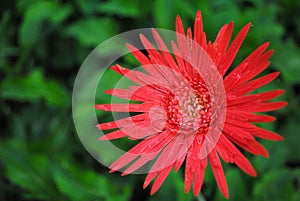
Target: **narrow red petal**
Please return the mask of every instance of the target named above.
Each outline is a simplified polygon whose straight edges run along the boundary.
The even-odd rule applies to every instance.
[[[204,47],[206,43],[206,37],[204,32],[203,31],[202,15],[200,10],[198,10],[196,16],[194,24],[194,39],[200,46]]]
[[[162,151],[164,147],[168,145],[173,138],[173,137],[174,136],[170,135],[161,140],[160,134],[156,136],[153,138],[157,138],[157,139],[153,141],[148,143],[143,149],[144,150],[140,150],[141,157],[128,167],[122,174],[122,175],[126,175],[131,173],[141,167],[145,164],[151,160],[152,160]]]
[[[103,137],[98,138],[98,140],[112,140],[122,138],[127,136],[127,134],[119,130],[112,132],[108,134],[101,136]]]
[[[239,136],[245,139],[252,140],[254,140],[254,137],[249,133],[245,130],[244,130],[241,128],[227,124],[225,123],[224,127],[223,128],[224,131],[230,135]]]
[[[176,171],[180,170],[179,169],[182,165],[186,157],[186,154],[183,155],[177,159],[176,163],[175,161],[174,170]]]
[[[151,190],[150,195],[153,195],[160,187],[165,180],[168,175],[172,169],[173,165],[169,165],[171,166],[165,168],[161,171],[160,172],[157,177],[153,185]]]
[[[277,78],[280,73],[278,72],[274,72],[251,81],[245,84],[235,88],[231,90],[226,89],[227,93],[228,94],[238,96],[240,96],[248,93],[269,83],[275,79],[276,78]]]
[[[225,132],[226,137],[227,137],[236,144],[250,153],[254,154],[255,155],[261,155],[267,158],[269,156],[267,150],[260,144],[254,139],[253,140],[242,138],[241,136],[237,135],[231,135]]]
[[[157,59],[158,61],[159,59],[159,64],[166,66],[167,64],[163,57],[151,43],[144,35],[140,34],[140,37],[143,45],[149,54],[150,55],[151,55]]]
[[[138,154],[134,154],[129,152],[127,152],[119,158],[110,165],[109,168],[111,169],[110,172],[111,173],[119,170],[128,164],[139,156]]]
[[[137,123],[141,121],[149,120],[148,114],[140,114],[138,115],[132,116],[118,120],[110,122],[102,123],[97,125],[97,127],[101,130],[108,130],[116,128],[118,128],[130,125],[134,123]]]
[[[161,91],[155,90],[150,85],[146,85],[144,86],[137,86],[135,87],[131,86],[130,89],[113,89],[105,90],[105,93],[112,95],[116,97],[125,99],[130,100],[143,101],[141,102],[152,101],[159,102],[159,101],[163,96],[163,94],[159,92]]]
[[[146,85],[157,84],[163,86],[168,83],[163,82],[163,80],[158,79],[152,76],[150,76],[144,73],[139,71],[131,70],[124,68],[119,65],[114,66],[110,67],[115,71],[126,77],[132,81],[138,84],[143,86]],[[152,64],[152,69],[156,69],[155,68]]]
[[[285,107],[288,103],[286,102],[265,102],[265,103],[247,104],[248,105],[236,106],[234,108],[235,110],[239,110],[251,112],[267,112],[280,109],[281,108]]]
[[[256,176],[256,171],[248,160],[227,138],[223,135],[221,135],[218,142],[217,146],[217,150],[218,152],[225,161],[228,162],[234,163],[243,170],[243,171],[252,176]]]
[[[193,192],[196,197],[199,193],[201,189],[204,179],[205,171],[207,164],[207,159],[205,158],[203,159],[198,161],[196,169],[194,175],[194,187]]]
[[[133,55],[141,64],[141,65],[145,66],[144,65],[152,64],[151,63],[147,57],[135,47],[130,44],[126,43],[126,45],[129,50]]]
[[[220,29],[220,30],[218,34],[214,43],[213,44],[215,51],[216,49],[215,61],[215,65],[218,67],[227,49],[228,45],[229,44],[233,29],[233,22],[230,23],[225,25]]]
[[[111,171],[116,171],[122,168],[128,164],[139,156],[143,154],[153,154],[157,152],[157,148],[159,150],[161,149],[172,140],[174,136],[168,131],[164,131],[166,132],[163,132],[158,135],[149,137],[136,145],[123,155],[117,160],[113,163],[111,164],[109,168],[113,170]],[[153,149],[156,147],[156,150]]]
[[[249,113],[247,114],[248,118],[248,121],[251,122],[272,122],[276,120],[276,118],[272,116],[266,115],[261,115]]]
[[[177,160],[177,158],[182,156],[186,154],[187,150],[185,150],[188,142],[189,140],[184,137],[186,136],[182,135],[177,135],[164,149],[161,153],[156,161],[152,167],[151,170],[154,171],[162,169],[170,165],[171,164],[175,164]],[[187,137],[191,138],[190,136]]]
[[[95,109],[100,110],[106,111],[121,112],[145,112],[149,111],[150,108],[154,106],[154,104],[152,103],[144,103],[142,104],[104,104],[94,105]]]
[[[256,132],[251,133],[255,136],[260,138],[264,138],[265,139],[278,141],[279,140],[283,140],[283,137],[278,134],[271,131],[267,130],[257,127],[255,131]]]
[[[259,99],[258,101],[259,95],[256,94],[252,95],[254,94],[246,96],[241,96],[236,98],[228,99],[227,101],[227,105],[228,109],[230,109],[236,107],[240,105],[253,105],[253,101],[255,103],[257,102],[258,104]],[[230,97],[229,95],[228,97]]]
[[[229,90],[235,87],[239,84],[244,83],[240,81],[245,78],[242,78],[242,75],[244,75],[245,71],[251,72],[253,74],[252,68],[253,69],[258,63],[257,64],[258,59],[256,58],[261,58],[261,56],[265,50],[266,50],[269,45],[269,43],[265,43],[259,47],[254,51],[245,59],[224,79],[224,84],[225,88]],[[256,73],[254,76],[257,75]]]
[[[251,23],[249,23],[245,26],[244,26],[233,41],[228,50],[224,56],[218,68],[221,75],[224,76],[225,72],[226,73],[233,61],[238,52],[239,49],[247,34],[250,28]]]
[[[185,169],[184,184],[184,192],[187,193],[189,192],[190,188],[191,188],[193,175],[191,169],[186,167]]]
[[[188,27],[187,32],[187,36],[189,40],[187,41],[192,42],[192,32],[191,27]]]
[[[229,198],[228,189],[228,188],[225,176],[222,165],[215,149],[213,149],[210,153],[208,157],[209,157],[209,159],[211,166],[212,169],[217,183],[219,188],[222,193],[224,197],[228,199]]]
[[[187,43],[185,34],[184,29],[181,18],[179,17],[181,16],[177,16],[176,19],[176,36],[178,45],[178,49],[182,51],[182,52],[180,53],[185,54],[186,53],[184,52],[188,50],[188,45]],[[184,56],[186,55],[182,55]],[[185,58],[187,57],[183,57]]]
[[[155,177],[158,173],[158,171],[154,171],[156,172],[152,172],[148,173],[148,174],[145,180],[143,185],[143,189],[145,189]]]
[[[178,68],[183,77],[186,77],[184,78],[190,77],[188,76],[190,75],[186,74],[185,68],[186,69],[185,63],[183,59],[184,58],[182,54],[180,52],[175,43],[172,41],[171,43],[175,58],[177,62],[178,66]]]
[[[286,91],[279,89],[275,90],[274,90],[266,92],[260,93],[258,94],[260,99],[263,101],[271,100],[272,99],[276,98],[284,93]]]
[[[226,119],[242,121],[247,122],[245,121],[254,122],[272,122],[276,120],[276,118],[272,116],[266,115],[254,114],[250,112],[240,111],[232,109],[228,109],[226,112]]]
[[[193,143],[189,148],[186,159],[185,171],[184,190],[187,193],[189,191],[192,184],[193,178],[193,174],[195,177],[195,173],[197,168],[198,162],[200,162],[199,156],[201,151],[204,140],[203,136],[199,135],[196,135],[194,141],[193,139]],[[200,175],[199,171],[197,174],[199,173]],[[198,182],[197,186],[199,184]]]
[[[166,61],[172,69],[176,70],[177,71],[178,71],[178,67],[171,54],[170,53],[170,52],[163,41],[160,36],[155,29],[152,29],[152,32],[155,40],[162,54]]]

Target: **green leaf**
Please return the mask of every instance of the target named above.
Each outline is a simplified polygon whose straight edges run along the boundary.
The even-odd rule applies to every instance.
[[[109,39],[109,38],[114,36],[117,32],[116,24],[112,19],[108,18],[86,18],[88,19],[83,19],[75,22],[68,27],[64,31],[64,33],[68,36],[75,38],[81,45],[88,46],[96,46],[98,45],[105,40]]]
[[[138,17],[140,14],[139,1],[135,0],[115,0],[113,1],[109,1],[102,3],[97,6],[97,11],[98,9],[101,13],[114,14],[119,16],[132,17]]]
[[[79,8],[80,12],[84,15],[90,15],[96,12],[97,8],[98,5],[103,3],[101,1],[101,3],[97,0],[88,0],[90,1],[82,0],[74,0],[75,5]]]
[[[69,5],[61,5],[54,1],[36,1],[33,5],[28,7],[23,17],[24,19],[22,23],[19,38],[21,45],[25,47],[30,47],[34,45],[38,40],[43,32],[42,28],[45,21],[48,21],[53,24],[58,24],[65,20],[72,12],[72,7]]]
[[[191,5],[189,1],[175,0],[156,0],[154,4],[153,14],[154,16],[155,25],[159,28],[171,29],[172,31],[175,26],[175,23],[176,15],[180,15],[183,21],[185,26],[187,26],[187,22],[186,24],[185,22],[187,18],[192,18],[195,16],[197,8]]]
[[[53,175],[56,184],[58,189],[64,196],[68,197],[72,200],[76,201],[97,199],[103,200],[103,198],[107,196],[108,191],[107,187],[107,183],[105,179],[100,177],[100,175],[96,175],[92,172],[88,171],[80,171],[71,166],[68,166],[67,170],[57,166],[52,167]]]
[[[280,133],[282,133],[284,137],[285,138],[284,143],[288,146],[290,153],[299,153],[300,149],[299,144],[300,140],[300,136],[297,131],[299,130],[299,123],[300,117],[298,111],[297,111],[296,115],[290,115],[285,124],[283,125],[281,131],[280,129]],[[299,154],[289,154],[286,156],[286,160],[287,160],[291,161],[300,163],[300,158]]]
[[[110,200],[114,201],[123,200],[125,201],[129,199],[130,193],[131,191],[128,185],[125,185],[120,188],[117,185],[113,187],[113,183],[103,176],[92,171],[87,170],[83,170],[73,165],[71,165],[65,160],[60,163],[61,165],[57,163],[52,166],[52,171],[55,182],[59,191],[71,200],[78,201],[84,200],[88,201],[99,200]]]
[[[269,158],[265,158],[261,156],[255,156],[254,159],[253,164],[255,167],[259,175],[265,173],[269,171],[278,169],[282,168],[282,167],[287,160],[289,153],[288,145],[284,142],[285,141],[281,142],[267,141],[263,140],[261,144],[266,148],[269,153]]]
[[[293,180],[295,177],[295,172],[292,171],[287,169],[279,169],[281,170],[272,171],[265,174],[260,182],[255,186],[254,191],[254,200],[261,201],[266,201],[270,200],[283,201],[290,200],[293,196],[293,194],[298,191],[297,190],[293,184]]]
[[[228,181],[229,193],[230,197],[230,201],[240,201],[244,199],[247,194],[247,187],[246,182],[242,176],[244,176],[242,171],[236,168],[232,168],[232,166],[230,170],[228,167],[228,170],[226,172],[226,177]],[[220,195],[219,193],[218,195]]]
[[[299,66],[300,60],[299,53],[300,55],[300,49],[293,40],[288,40],[287,42],[283,43],[279,43],[276,49],[273,59],[274,67],[279,71],[280,71],[285,81],[293,84],[300,83],[299,79],[300,75],[300,70]]]
[[[28,75],[22,78],[13,77],[9,77],[3,81],[0,85],[0,96],[5,99],[9,99],[21,101],[30,101],[34,102],[38,100],[43,99],[50,105],[59,106],[63,106],[70,102],[70,96],[64,89],[64,88],[54,81],[46,80],[43,76],[42,72],[38,69],[35,69]]]
[[[21,187],[24,191],[24,197],[28,199],[32,199],[51,200],[64,200],[57,192],[54,185],[49,178],[49,173],[48,168],[50,165],[49,161],[47,157],[42,155],[36,154],[29,155],[24,141],[13,139],[14,140],[5,141],[1,142],[0,147],[0,156],[3,161],[6,172],[7,177],[12,183]]]

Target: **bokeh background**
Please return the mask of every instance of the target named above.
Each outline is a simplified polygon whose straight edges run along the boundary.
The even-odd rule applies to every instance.
[[[281,71],[281,76],[261,90],[280,88],[287,90],[285,94],[278,99],[289,101],[288,107],[272,113],[278,118],[277,122],[260,125],[284,135],[285,140],[280,142],[261,141],[271,154],[268,159],[247,155],[259,174],[255,179],[250,177],[234,166],[226,164],[224,166],[230,193],[230,201],[300,201],[300,110],[299,106],[300,82],[300,1],[294,0],[234,0],[230,1],[220,0],[194,0],[190,1],[178,0],[155,0],[151,1],[125,0],[100,1],[94,0],[50,1],[40,0],[0,0],[0,123],[1,127],[0,150],[0,200],[69,201],[141,201],[172,200],[185,201],[206,200],[212,201],[225,200],[220,194],[209,167],[207,170],[201,196],[195,197],[190,193],[183,193],[183,172],[171,173],[159,191],[153,196],[149,196],[150,187],[142,191],[142,185],[145,175],[130,175],[122,178],[119,173],[109,174],[107,168],[96,161],[83,147],[76,133],[72,119],[71,106],[72,87],[77,73],[86,56],[100,43],[115,35],[132,29],[154,27],[174,30],[175,18],[178,13],[186,26],[192,26],[195,14],[198,9],[202,10],[204,21],[204,27],[210,40],[214,40],[217,32],[222,25],[231,21],[235,23],[235,33],[250,20],[253,24],[234,64],[237,64],[259,45],[267,41],[271,42],[270,48],[275,50],[270,68],[266,72]],[[135,61],[126,58],[120,61],[125,66],[135,66]],[[108,121],[112,117],[101,112],[100,117],[102,121]],[[118,78],[116,74],[110,73],[110,86]],[[121,142],[123,147],[129,148],[130,144],[125,141]],[[109,97],[102,97],[99,100],[109,103]]]

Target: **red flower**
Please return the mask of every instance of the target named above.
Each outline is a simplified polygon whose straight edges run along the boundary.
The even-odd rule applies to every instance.
[[[145,165],[150,161],[155,161],[144,182],[144,189],[156,177],[151,191],[151,195],[157,191],[173,167],[177,171],[185,160],[185,170],[184,191],[188,192],[193,182],[195,196],[199,193],[203,182],[205,170],[209,161],[217,183],[223,195],[228,198],[228,189],[223,170],[219,157],[228,163],[234,163],[251,176],[256,176],[256,172],[251,164],[239,150],[236,145],[255,155],[261,155],[268,158],[268,153],[264,147],[256,141],[256,137],[271,140],[283,140],[280,135],[253,125],[252,122],[271,122],[276,119],[271,116],[258,114],[255,112],[266,112],[279,109],[285,106],[287,102],[268,102],[283,93],[283,90],[275,90],[267,92],[254,94],[248,94],[273,80],[279,75],[278,71],[253,79],[270,65],[269,59],[274,51],[270,50],[266,51],[269,43],[263,44],[254,51],[231,72],[225,76],[235,57],[250,27],[250,23],[243,27],[228,48],[233,28],[233,23],[226,24],[222,27],[213,43],[206,41],[206,36],[202,29],[202,22],[201,11],[197,12],[194,27],[194,34],[189,27],[186,35],[179,15],[176,20],[177,45],[172,41],[173,54],[170,53],[158,33],[153,29],[153,35],[160,52],[141,34],[141,40],[148,53],[147,56],[131,45],[127,45],[132,54],[137,58],[147,73],[139,71],[126,69],[118,65],[112,66],[113,70],[127,77],[138,85],[125,89],[113,89],[105,92],[128,100],[133,100],[143,102],[139,104],[106,104],[96,105],[95,109],[118,112],[139,112],[140,114],[112,122],[98,124],[100,130],[119,129],[101,137],[100,140],[111,140],[128,136],[132,140],[142,139],[141,141],[110,166],[112,172],[127,167],[123,175],[131,173]]]

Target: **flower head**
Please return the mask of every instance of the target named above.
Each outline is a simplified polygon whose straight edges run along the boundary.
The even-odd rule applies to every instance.
[[[280,74],[276,72],[256,78],[270,64],[269,59],[273,53],[272,49],[267,51],[268,43],[263,44],[254,51],[235,68],[231,72],[227,73],[250,27],[250,23],[243,27],[229,46],[234,23],[225,24],[219,32],[214,42],[207,42],[205,32],[203,32],[201,12],[197,11],[193,34],[190,27],[185,33],[180,17],[176,18],[176,28],[177,44],[172,41],[172,50],[170,51],[156,30],[152,30],[158,49],[153,46],[145,36],[141,35],[141,40],[148,54],[144,54],[132,45],[127,44],[128,48],[141,64],[146,72],[126,69],[119,65],[111,66],[113,70],[128,78],[138,85],[125,89],[115,89],[107,90],[106,93],[125,99],[139,101],[141,104],[104,104],[96,105],[95,109],[117,112],[138,112],[139,114],[111,122],[98,124],[98,128],[102,130],[119,129],[101,137],[100,140],[110,140],[127,137],[132,140],[139,140],[141,141],[121,157],[110,165],[111,172],[119,170],[126,167],[122,174],[126,175],[135,171],[151,161],[154,162],[145,180],[144,189],[156,177],[151,191],[151,195],[157,191],[172,169],[178,170],[185,161],[185,168],[184,191],[188,192],[193,182],[193,191],[195,195],[199,194],[204,178],[205,170],[209,162],[220,190],[224,196],[228,198],[228,189],[223,169],[220,160],[220,156],[226,163],[234,163],[249,175],[256,176],[256,172],[246,157],[239,151],[238,146],[253,154],[268,157],[268,152],[255,138],[261,138],[272,140],[283,140],[281,136],[270,131],[257,127],[253,122],[271,122],[275,120],[273,116],[258,114],[256,112],[266,112],[276,110],[285,106],[287,102],[269,102],[284,92],[283,90],[276,90],[253,94],[248,93],[267,84],[276,78]]]

